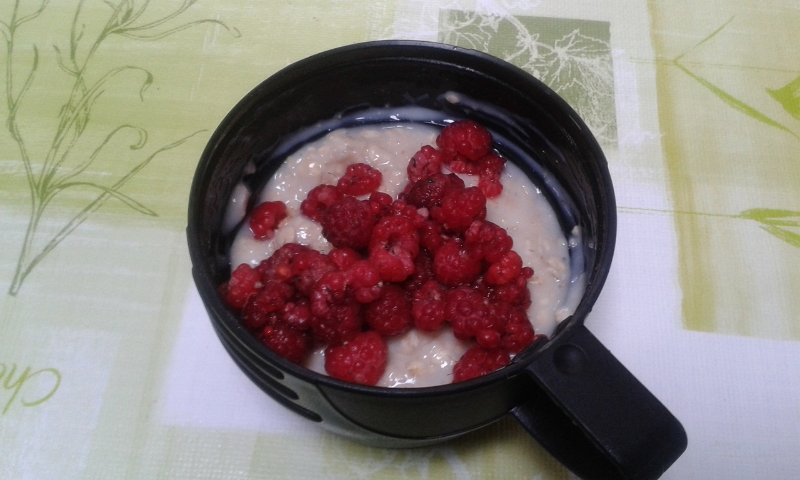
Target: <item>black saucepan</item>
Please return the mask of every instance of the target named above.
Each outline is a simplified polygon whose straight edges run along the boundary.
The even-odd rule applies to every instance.
[[[373,446],[412,447],[442,441],[488,425],[506,415],[514,416],[528,432],[569,469],[583,478],[657,479],[686,449],[686,434],[678,421],[583,325],[600,292],[610,268],[616,235],[616,204],[605,157],[585,123],[559,96],[528,73],[489,55],[441,44],[411,41],[380,41],[347,46],[315,55],[282,69],[259,85],[236,105],[212,136],[198,164],[190,195],[187,232],[195,282],[220,340],[242,371],[268,394],[290,410],[341,435]],[[548,195],[567,234],[577,225],[582,236],[579,249],[571,251],[572,261],[586,273],[585,291],[574,314],[562,322],[549,340],[534,343],[505,368],[471,381],[434,387],[397,389],[359,386],[320,375],[277,356],[245,330],[223,302],[216,288],[230,277],[229,238],[220,231],[228,199],[236,183],[244,179],[255,188],[268,179],[293,147],[292,138],[305,140],[346,123],[393,121],[397,118],[377,118],[373,112],[419,106],[453,119],[467,118],[478,121],[496,134],[497,148],[526,172]],[[244,171],[247,164],[256,165],[256,172]],[[452,102],[453,94],[466,101]]]

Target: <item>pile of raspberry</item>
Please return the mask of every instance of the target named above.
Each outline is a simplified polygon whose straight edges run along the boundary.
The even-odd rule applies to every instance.
[[[408,183],[397,199],[378,191],[383,177],[379,171],[363,163],[351,164],[335,186],[322,184],[311,190],[301,205],[301,213],[321,225],[323,234],[334,248],[326,254],[296,243],[287,243],[256,267],[240,264],[220,290],[228,306],[240,315],[242,323],[274,352],[302,366],[314,349],[325,346],[325,371],[334,378],[374,386],[384,374],[388,353],[386,338],[400,335],[413,328],[433,333],[449,325],[457,339],[474,342],[454,366],[453,382],[464,381],[496,370],[508,364],[511,358],[532,343],[536,336],[525,311],[531,303],[527,282],[533,274],[513,249],[513,241],[504,229],[486,220],[486,200],[503,192],[500,180],[505,160],[493,152],[491,133],[473,121],[463,120],[444,127],[436,141],[438,149],[425,145],[411,159],[407,167]],[[263,202],[251,212],[249,224],[255,238],[269,240],[288,213],[282,202]],[[478,176],[477,186],[467,188],[457,173]]]

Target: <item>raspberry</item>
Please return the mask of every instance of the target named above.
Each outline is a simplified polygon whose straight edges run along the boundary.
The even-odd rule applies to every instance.
[[[469,227],[474,220],[484,220],[486,215],[486,198],[478,187],[472,187],[453,191],[444,196],[440,207],[434,207],[431,211],[432,217],[441,224],[445,230],[457,233],[462,233]]]
[[[391,196],[382,192],[373,192],[370,196],[368,200],[372,213],[378,218],[392,214],[390,207],[394,201]]]
[[[307,248],[296,255],[291,264],[293,283],[295,287],[299,292],[307,297],[310,297],[315,286],[319,279],[327,272],[337,270],[336,265],[331,262],[327,256],[315,250]]]
[[[471,283],[477,279],[481,272],[481,264],[480,260],[471,257],[463,247],[455,240],[451,240],[447,242],[435,252],[433,262],[433,272],[437,281],[446,286],[455,286],[459,284],[467,284]]]
[[[434,279],[433,268],[433,257],[429,253],[422,249],[414,260],[414,271],[403,283],[403,287],[407,292],[412,293],[421,288],[426,283]]]
[[[520,275],[522,268],[522,261],[520,257],[516,252],[512,250],[501,257],[499,261],[490,265],[485,275],[485,282],[491,285],[502,285],[510,282],[514,280]]]
[[[453,157],[446,162],[447,167],[451,172],[471,175],[475,175],[479,173],[479,168],[477,164],[471,161],[466,157],[457,153]]]
[[[290,361],[301,365],[311,350],[311,338],[307,333],[296,330],[286,325],[278,324],[265,327],[262,333],[262,342],[274,352]]]
[[[295,302],[286,302],[282,310],[281,317],[283,322],[294,329],[301,331],[308,330],[311,326],[311,317],[312,317],[309,300],[305,299],[300,299]]]
[[[464,234],[464,245],[472,256],[479,259],[484,259],[490,263],[498,262],[504,255],[510,251],[513,245],[513,240],[507,233],[505,229],[491,222],[482,220],[477,220],[472,222]]]
[[[336,265],[342,271],[349,269],[352,265],[361,260],[361,256],[354,250],[350,248],[334,248],[328,253],[328,257],[332,263]]]
[[[382,176],[381,172],[370,166],[364,163],[356,163],[348,166],[345,175],[338,180],[337,185],[338,190],[346,195],[359,196],[366,195],[375,191],[379,188],[382,180]]]
[[[409,191],[406,196],[406,202],[418,208],[428,208],[429,210],[436,206],[441,205],[441,201],[447,193],[465,188],[463,179],[452,173],[446,175],[442,173],[437,173],[428,177],[413,183]]]
[[[475,338],[485,330],[493,330],[497,332],[502,332],[506,318],[479,293],[465,286],[461,286],[447,293],[445,309],[446,317],[450,320],[455,337],[464,341]]]
[[[490,153],[492,141],[492,136],[485,128],[475,122],[468,120],[461,120],[447,126],[441,131],[436,141],[437,145],[441,150],[443,155],[447,158],[452,158],[457,153],[462,155],[473,162]]]
[[[412,314],[414,326],[420,330],[427,331],[435,331],[439,329],[445,321],[445,308],[444,295],[438,283],[432,280],[427,282],[418,290],[413,295]]]
[[[414,270],[414,259],[419,251],[419,235],[412,220],[407,217],[399,215],[392,215],[382,218],[373,230],[373,235],[369,247],[369,260],[378,270],[383,280],[393,282],[400,282],[406,279]]]
[[[223,286],[224,294],[224,298],[228,306],[237,312],[241,311],[250,297],[256,294],[257,290],[263,287],[260,273],[247,264],[241,264],[232,272],[230,280]]]
[[[308,193],[307,197],[301,204],[301,213],[311,219],[318,222],[320,221],[326,209],[345,195],[335,187],[330,185],[321,184],[314,188]]]
[[[509,354],[501,350],[488,351],[482,348],[477,344],[466,351],[454,366],[453,373],[453,382],[458,382],[467,380],[487,374],[499,369],[509,364],[510,360]]]
[[[532,343],[536,336],[533,328],[525,312],[511,307],[506,314],[507,319],[503,331],[501,343],[502,348],[512,354],[518,354]]]
[[[390,207],[391,214],[403,216],[412,220],[414,228],[420,228],[427,218],[421,215],[415,206],[409,204],[402,200],[395,200]]]
[[[315,338],[321,343],[326,343],[330,345],[339,345],[356,337],[361,331],[363,323],[363,317],[361,311],[361,304],[346,296],[342,303],[338,304],[329,305],[326,314],[321,316],[313,315],[311,321],[311,328]]]
[[[383,374],[386,366],[388,351],[387,345],[381,336],[375,332],[364,332],[346,344],[327,348],[325,352],[325,370],[332,377],[342,380],[365,385],[375,385]]]
[[[241,313],[243,322],[246,327],[252,329],[259,329],[274,322],[278,317],[278,313],[283,309],[285,302],[292,297],[294,290],[290,285],[278,282],[270,282],[259,292],[249,298]]]
[[[284,282],[289,280],[294,274],[292,265],[296,256],[303,252],[309,251],[309,248],[295,243],[287,243],[274,252],[272,256],[261,262],[256,269],[261,273],[263,282],[276,281]]]
[[[345,298],[346,280],[345,276],[342,272],[336,271],[329,271],[324,273],[320,279],[316,282],[310,297],[312,314],[318,316],[327,316],[330,312],[330,306],[334,304],[341,304]]]
[[[531,305],[530,292],[527,287],[527,280],[520,275],[514,281],[489,289],[489,297],[492,302],[500,302],[509,304],[526,310]]]
[[[422,226],[419,231],[420,235],[420,245],[432,253],[435,253],[445,242],[446,238],[439,223],[428,219]]]
[[[408,330],[412,322],[411,309],[411,303],[403,289],[393,284],[387,284],[382,287],[381,297],[365,306],[364,316],[366,323],[375,331],[384,336],[395,336],[403,333]]]
[[[334,246],[338,248],[348,248],[359,249],[367,246],[370,240],[375,223],[375,219],[368,202],[362,201],[350,196],[345,196],[328,207],[322,215],[321,222],[323,236]]]
[[[442,158],[440,152],[430,146],[426,145],[421,148],[411,159],[407,168],[407,173],[409,182],[413,183],[430,176],[439,173],[441,169]]]
[[[264,202],[255,207],[251,213],[249,221],[249,225],[254,237],[258,240],[264,240],[271,239],[274,235],[274,231],[281,221],[287,217],[287,209],[284,203],[279,201],[272,202]]]

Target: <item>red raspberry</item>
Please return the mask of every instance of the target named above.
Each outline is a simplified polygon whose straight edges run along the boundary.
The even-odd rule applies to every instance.
[[[394,200],[390,195],[382,192],[373,192],[370,196],[368,200],[372,213],[378,218],[392,214],[391,213],[391,206]]]
[[[422,249],[414,260],[414,272],[403,282],[402,286],[407,292],[412,293],[421,288],[426,283],[434,279],[433,268],[433,258],[431,254]]]
[[[493,330],[499,333],[502,332],[506,318],[479,293],[465,286],[461,286],[447,293],[445,309],[446,317],[450,320],[455,337],[464,341],[475,338],[485,330]]]
[[[491,152],[492,136],[485,128],[475,122],[468,120],[461,120],[447,126],[442,130],[437,138],[436,142],[442,153],[447,158],[452,158],[457,152],[472,161],[476,161]]]
[[[438,173],[413,183],[406,196],[406,202],[418,208],[428,208],[429,210],[436,206],[441,205],[441,201],[447,193],[465,188],[463,179],[452,173],[448,174]]]
[[[296,256],[303,252],[310,251],[308,247],[294,243],[286,243],[277,250],[267,259],[261,262],[256,269],[261,273],[263,282],[276,281],[285,282],[291,279],[294,274],[292,265]]]
[[[471,175],[475,175],[479,173],[479,168],[477,164],[461,154],[456,153],[455,155],[446,162],[447,167],[451,172]]]
[[[415,227],[414,221],[405,216],[397,215],[393,215],[382,218],[373,230],[373,235],[369,247],[369,260],[378,270],[383,280],[393,282],[400,282],[406,279],[414,270],[414,259],[419,251],[419,235]]]
[[[269,324],[274,323],[285,304],[294,294],[294,289],[289,285],[282,283],[273,281],[266,284],[262,290],[249,298],[241,313],[243,322],[246,327],[252,329],[260,329]]]
[[[530,292],[527,286],[527,278],[521,275],[513,281],[499,286],[494,287],[489,290],[489,297],[492,302],[501,303],[506,303],[520,308],[525,310],[531,305]]]
[[[317,281],[310,296],[311,304],[311,311],[313,315],[323,317],[329,315],[331,305],[340,304],[344,301],[346,293],[346,279],[344,273],[337,271],[328,271],[323,274],[321,278]]]
[[[335,187],[330,185],[321,184],[314,188],[308,193],[307,197],[301,204],[301,213],[311,219],[318,222],[321,221],[323,215],[326,209],[345,195]]]
[[[479,179],[478,186],[487,198],[494,198],[498,196],[502,193],[503,187],[500,180],[506,160],[494,154],[490,154],[478,160],[478,171]]]
[[[338,248],[350,248],[357,249],[366,247],[369,243],[375,223],[375,219],[368,202],[359,200],[350,196],[345,196],[328,207],[322,215],[321,223],[323,236],[334,246]]]
[[[503,367],[510,363],[510,356],[504,351],[500,350],[488,351],[482,348],[477,344],[466,351],[455,365],[453,371],[453,382],[458,382],[467,380],[481,376],[490,373]]]
[[[228,306],[237,312],[241,311],[249,298],[257,293],[263,286],[260,273],[247,264],[240,264],[232,273],[230,280],[223,287],[224,298]]]
[[[291,264],[293,280],[293,284],[298,291],[307,297],[310,297],[316,284],[323,275],[327,272],[337,270],[336,265],[331,262],[327,256],[313,249],[306,249],[295,256]]]
[[[472,256],[479,259],[484,259],[490,263],[498,262],[504,255],[510,251],[513,245],[513,240],[503,228],[491,222],[482,220],[477,220],[472,222],[464,234],[464,245]]]
[[[264,328],[261,339],[265,345],[279,355],[297,364],[302,364],[309,353],[311,349],[311,337],[306,332],[302,332],[283,324],[275,324]]]
[[[464,189],[453,191],[443,197],[441,207],[435,207],[431,210],[431,214],[434,219],[443,225],[445,230],[457,233],[462,233],[476,220],[484,220],[486,216],[486,198],[478,187],[471,187]]]
[[[342,380],[365,385],[376,385],[382,376],[386,366],[388,351],[387,345],[381,336],[375,332],[368,331],[357,336],[351,341],[344,345],[327,348],[325,352],[325,370],[332,377]]]
[[[446,286],[455,286],[461,284],[467,284],[471,283],[477,279],[481,272],[481,261],[472,257],[455,239],[447,242],[435,252],[433,262],[433,272],[437,281]]]
[[[520,275],[522,268],[522,261],[520,257],[516,252],[512,250],[501,257],[499,261],[490,265],[485,275],[485,280],[488,285],[502,285],[510,282],[514,280]]]
[[[357,196],[366,195],[375,191],[380,187],[382,179],[381,172],[370,166],[364,163],[356,163],[348,166],[345,175],[338,180],[337,187],[341,192],[348,195]]]
[[[315,338],[321,343],[326,343],[330,345],[339,345],[354,338],[361,332],[363,323],[363,318],[360,304],[350,297],[345,297],[341,304],[337,304],[329,305],[327,314],[323,316],[312,316],[311,323],[311,328]]]
[[[431,280],[426,283],[418,290],[413,295],[412,314],[414,326],[420,330],[427,331],[435,331],[439,329],[446,320],[444,295],[441,288],[437,282]]]
[[[532,343],[536,336],[533,328],[527,316],[524,311],[514,308],[509,308],[506,314],[507,320],[505,324],[501,342],[502,348],[511,354],[518,354]]]
[[[419,231],[420,233],[420,245],[432,253],[435,253],[445,242],[446,238],[440,224],[431,220],[427,220],[422,226]]]
[[[328,253],[328,257],[332,263],[336,265],[342,271],[346,270],[358,261],[361,261],[361,256],[354,250],[350,248],[334,248]]]
[[[271,239],[274,235],[274,231],[283,219],[287,218],[287,209],[284,203],[279,201],[274,202],[264,202],[255,207],[251,213],[249,221],[250,228],[255,238],[259,240]]]
[[[413,183],[440,172],[442,160],[440,152],[430,146],[426,145],[421,148],[411,159],[407,168],[409,182]]]
[[[366,306],[364,313],[364,317],[367,324],[375,331],[385,337],[398,335],[403,333],[408,330],[412,322],[411,309],[411,304],[403,289],[393,284],[385,284],[382,289],[381,296],[376,300]]]
[[[309,300],[302,298],[294,302],[286,302],[281,313],[281,318],[284,323],[296,330],[303,331],[311,328],[311,319],[312,317]]]
[[[414,228],[419,228],[425,222],[426,218],[420,214],[415,206],[409,204],[402,200],[396,200],[391,204],[390,210],[392,214],[409,218],[413,222]]]

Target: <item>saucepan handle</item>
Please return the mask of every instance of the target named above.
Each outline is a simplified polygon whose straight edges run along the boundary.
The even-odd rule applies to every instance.
[[[584,479],[622,479],[633,480],[658,478],[685,450],[687,443],[685,431],[678,420],[581,324],[576,324],[556,336],[536,357],[525,371],[537,385],[523,404],[510,412],[542,446],[574,473]]]

